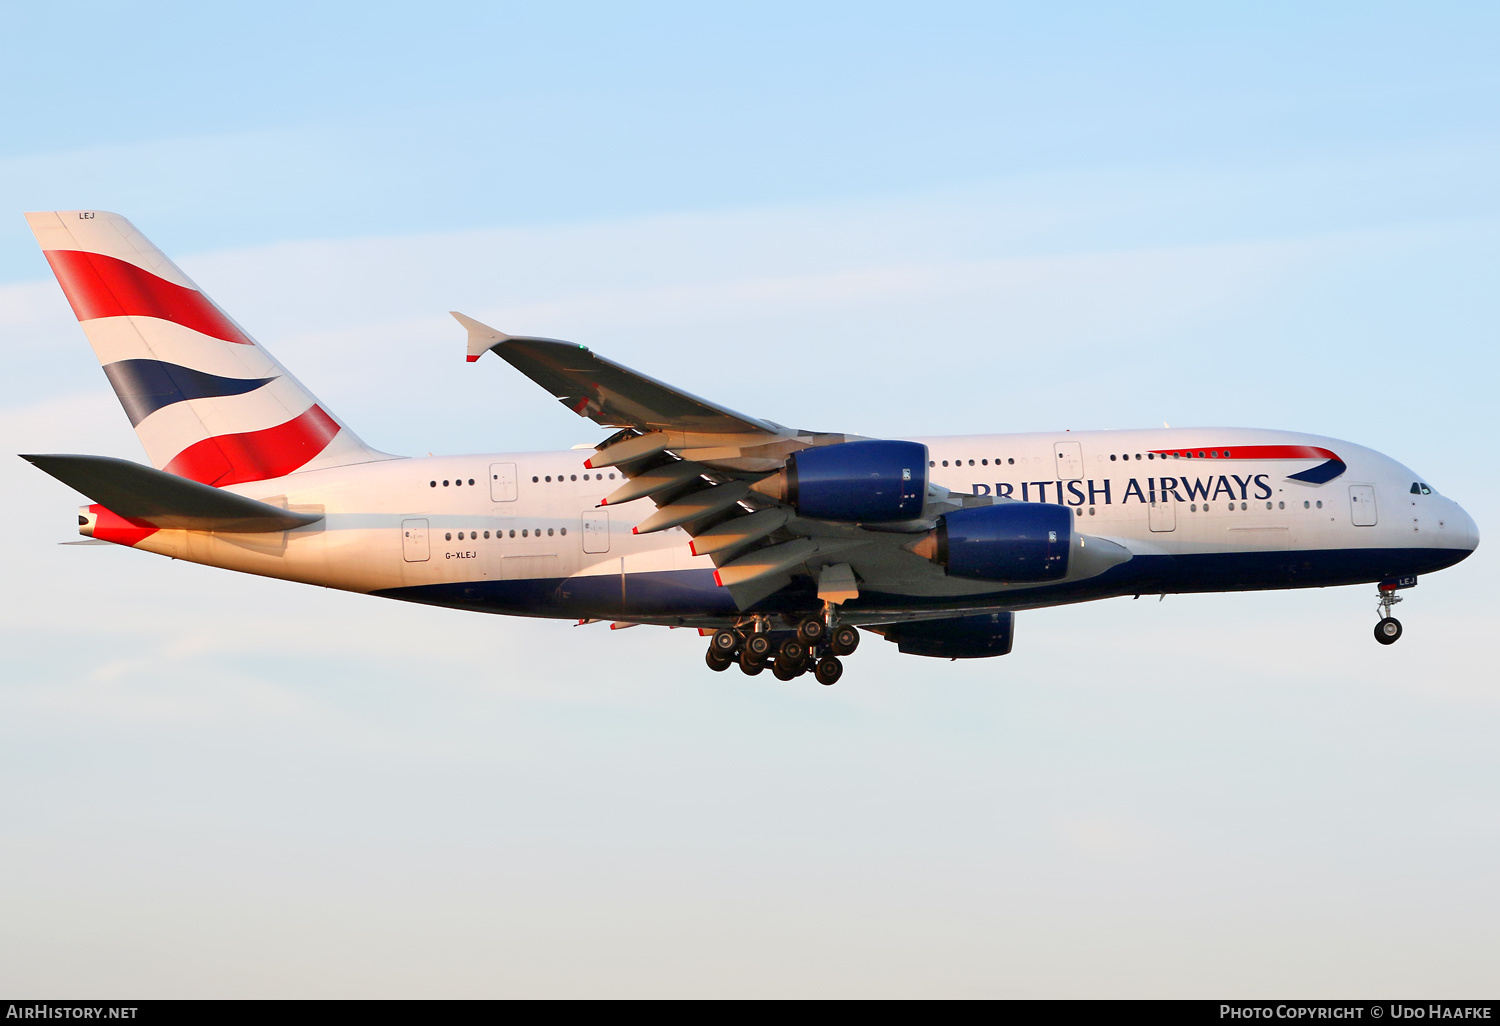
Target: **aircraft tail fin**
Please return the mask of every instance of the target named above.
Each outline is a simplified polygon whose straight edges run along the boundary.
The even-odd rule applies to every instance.
[[[293,472],[391,458],[367,446],[124,218],[105,211],[28,212],[27,220],[154,467],[194,481],[217,486],[280,477]]]

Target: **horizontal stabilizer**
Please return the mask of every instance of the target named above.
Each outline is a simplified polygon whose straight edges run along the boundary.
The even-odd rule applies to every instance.
[[[109,457],[81,455],[22,455],[26,460],[123,518],[150,524],[159,528],[252,533],[284,531],[322,520],[322,514],[295,512],[129,461]]]

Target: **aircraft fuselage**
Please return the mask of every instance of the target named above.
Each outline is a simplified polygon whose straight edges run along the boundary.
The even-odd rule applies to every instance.
[[[927,437],[930,480],[951,490],[1071,508],[1077,532],[1123,544],[1131,560],[1084,580],[1022,586],[958,579],[906,552],[862,564],[860,594],[840,611],[852,623],[888,610],[1025,609],[1122,595],[1297,588],[1374,582],[1432,572],[1460,561],[1477,545],[1477,528],[1465,512],[1395,460],[1351,443],[1304,434],[1248,429],[1190,429]],[[711,625],[730,622],[739,612],[727,589],[715,586],[711,559],[694,555],[682,528],[636,536],[631,529],[656,510],[648,498],[601,508],[599,502],[624,482],[616,471],[584,469],[585,451],[563,451],[404,458],[299,473],[229,489],[289,509],[323,513],[317,524],[271,535],[159,530],[133,541],[137,548],[228,569],[429,604],[515,615]],[[794,612],[818,606],[809,587],[780,592],[757,609]],[[1332,453],[1334,460],[1306,470],[1313,451]],[[863,529],[850,524],[848,536],[857,541]]]

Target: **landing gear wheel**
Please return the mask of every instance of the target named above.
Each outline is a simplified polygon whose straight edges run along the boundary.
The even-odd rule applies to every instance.
[[[805,662],[809,653],[808,645],[794,638],[783,642],[778,652],[777,663],[798,664]]]
[[[814,648],[827,632],[827,627],[821,619],[809,618],[800,623],[797,629],[797,637],[809,648]]]
[[[796,664],[786,663],[779,659],[772,665],[772,673],[780,680],[785,681],[789,681],[800,675],[802,671],[802,667]]]
[[[739,663],[740,668],[743,673],[748,676],[754,676],[760,674],[765,668],[765,663],[746,659],[742,653]]]
[[[764,660],[771,655],[773,647],[770,637],[765,634],[752,634],[746,642],[744,650],[758,660]]]
[[[1388,616],[1381,619],[1377,624],[1374,630],[1374,635],[1377,641],[1384,645],[1394,644],[1401,636],[1403,631],[1401,623],[1397,619]]]
[[[840,679],[843,669],[841,661],[835,656],[830,655],[823,658],[818,661],[814,670],[815,676],[819,683],[825,685],[832,685]]]
[[[847,656],[853,653],[859,645],[860,635],[857,628],[847,625],[843,625],[833,630],[830,640],[830,648],[835,656]]]
[[[731,656],[725,655],[710,647],[706,653],[706,662],[709,668],[717,672],[721,672],[727,669],[733,661]]]
[[[726,627],[715,632],[712,638],[710,648],[728,657],[736,653],[741,646],[742,637],[736,632]]]

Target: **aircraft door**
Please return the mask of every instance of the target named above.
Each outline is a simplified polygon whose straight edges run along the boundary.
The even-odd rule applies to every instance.
[[[1083,459],[1081,451],[1081,443],[1075,442],[1057,442],[1054,447],[1057,478],[1061,481],[1081,480],[1083,476]]]
[[[408,562],[428,561],[429,557],[428,519],[409,519],[402,522],[402,544],[404,560]]]
[[[584,553],[608,553],[610,544],[608,510],[588,510],[582,516],[582,544]]]
[[[1162,495],[1150,503],[1148,516],[1150,531],[1158,533],[1171,532],[1175,530],[1175,504],[1170,495]]]
[[[490,465],[491,487],[492,501],[499,502],[515,501],[517,497],[517,469],[515,463],[498,463]]]
[[[1374,487],[1366,485],[1349,485],[1352,523],[1356,526],[1375,526],[1377,522],[1377,512]]]

